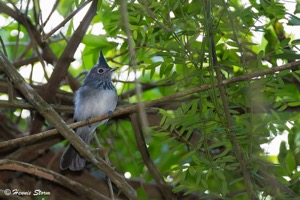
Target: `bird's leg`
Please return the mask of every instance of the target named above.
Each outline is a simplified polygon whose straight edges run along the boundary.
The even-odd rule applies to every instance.
[[[108,110],[108,114],[111,116],[108,118],[111,118],[113,113],[114,112],[110,110],[109,112]]]
[[[110,110],[109,112],[108,110],[108,114],[111,115],[113,114],[113,111]]]
[[[74,123],[78,122],[77,121],[76,117],[75,119],[74,117]],[[77,130],[77,128],[73,129],[74,131],[75,133]]]
[[[93,117],[89,117],[85,120],[88,122],[89,122],[89,120]],[[91,124],[89,124],[88,127],[91,128]]]

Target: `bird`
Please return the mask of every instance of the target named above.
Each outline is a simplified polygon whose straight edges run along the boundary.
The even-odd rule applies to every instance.
[[[115,109],[117,105],[118,98],[116,89],[112,83],[112,74],[118,68],[111,68],[107,63],[103,55],[102,50],[100,50],[100,55],[97,63],[89,72],[85,78],[82,86],[75,92],[74,105],[74,122],[85,120],[87,120],[93,117],[100,116],[109,113],[111,114]],[[86,161],[75,149],[70,143],[62,155],[60,162],[60,166],[61,170],[69,169],[72,171],[78,171],[83,169],[86,163]],[[87,145],[89,145],[94,131],[99,126],[106,123],[109,120],[107,119],[82,127],[76,129],[75,132]]]

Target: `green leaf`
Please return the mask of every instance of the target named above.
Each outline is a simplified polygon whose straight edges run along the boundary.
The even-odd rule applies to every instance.
[[[300,2],[298,1],[297,1],[295,9],[294,14],[300,13]]]
[[[296,164],[295,160],[294,155],[291,151],[288,151],[288,152],[285,159],[286,167],[288,173],[291,174],[292,174],[295,169],[296,171]]]
[[[225,177],[223,171],[219,170],[214,170],[214,172],[220,179],[224,181],[225,179]]]
[[[104,36],[99,36],[90,34],[86,34],[88,35],[85,35],[82,41],[82,43],[87,45],[90,46],[99,47],[103,48],[106,47],[111,46],[110,42],[108,42],[106,37]]]
[[[277,79],[278,82],[280,87],[284,87],[285,85],[284,81],[282,80],[281,76],[278,76]]]
[[[196,169],[195,171],[194,167],[189,167],[189,172],[193,177],[196,173]]]
[[[237,159],[233,156],[227,155],[229,156],[225,156],[220,160],[223,162],[227,163],[231,162],[235,162],[236,160]],[[230,152],[228,149],[228,152],[227,151],[226,149],[224,152],[227,152],[227,153]]]
[[[300,101],[298,102],[290,102],[286,105],[293,107],[300,106]]]
[[[224,156],[228,154],[231,150],[232,149],[226,148],[223,152],[213,157],[214,159],[221,158],[222,158],[220,162],[228,162],[228,159],[227,161],[228,157],[226,160],[227,155],[225,158]]]
[[[289,15],[290,19],[287,24],[293,26],[295,26],[300,25],[300,18],[299,18],[296,16],[289,13],[286,13]]]
[[[201,162],[199,158],[195,155],[192,155],[192,157],[193,161],[197,164],[201,164]]]
[[[228,192],[227,186],[227,182],[226,181],[222,181],[221,190],[222,195],[225,196],[226,196],[226,195]]]
[[[162,64],[162,62],[160,61],[158,62],[156,62],[151,64],[146,67],[147,70],[152,69],[150,70],[154,69]]]
[[[291,44],[294,45],[299,45],[300,43],[300,39],[296,39],[292,41]]]
[[[272,109],[271,108],[271,112],[274,117],[278,120],[280,120],[280,118],[277,112]]]
[[[148,195],[146,191],[143,187],[140,187],[136,190],[137,192],[138,199],[143,199],[147,200],[148,199]]]
[[[281,106],[283,104],[281,103],[283,102],[279,101],[277,102],[272,106],[275,108],[277,108]]]
[[[277,58],[284,59],[300,59],[300,54],[297,54],[293,52],[283,52],[285,53],[281,53],[274,55],[270,56],[272,57],[275,58],[279,59]]]
[[[229,182],[229,185],[233,185],[238,183],[244,181],[244,178],[240,177],[242,178],[238,178],[234,180]]]
[[[133,38],[136,40],[138,36],[137,30],[133,30]]]
[[[203,179],[201,179],[201,183],[204,188],[207,189],[208,187],[208,186],[207,182]]]
[[[283,48],[287,46],[288,46],[289,42],[290,42],[291,38],[286,38],[280,42],[280,46]]]
[[[292,74],[297,80],[298,81],[300,82],[300,77],[297,73],[297,71],[293,72]],[[299,75],[300,73],[299,74],[300,70],[298,70]]]
[[[288,107],[287,104],[284,104],[279,108],[278,109],[279,112],[284,110]]]

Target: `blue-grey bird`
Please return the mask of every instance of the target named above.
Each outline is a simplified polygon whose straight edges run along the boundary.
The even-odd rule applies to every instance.
[[[74,101],[75,105],[74,118],[74,122],[79,121],[86,120],[90,118],[103,115],[114,111],[116,107],[118,98],[116,90],[112,83],[111,77],[116,68],[110,68],[105,60],[101,50],[100,55],[98,62],[91,70],[86,77],[83,84],[76,93]],[[60,167],[63,171],[68,168],[73,171],[77,171],[83,169],[85,165],[86,160],[79,155],[72,145],[69,145],[63,154],[60,161]],[[106,120],[76,129],[76,134],[80,136],[83,141],[89,145],[92,134],[99,125],[104,124],[109,120],[107,118]]]

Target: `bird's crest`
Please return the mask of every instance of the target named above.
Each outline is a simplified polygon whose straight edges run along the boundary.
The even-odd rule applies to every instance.
[[[98,60],[98,64],[103,67],[106,68],[110,68],[107,63],[103,55],[102,50],[100,50],[100,55]]]

